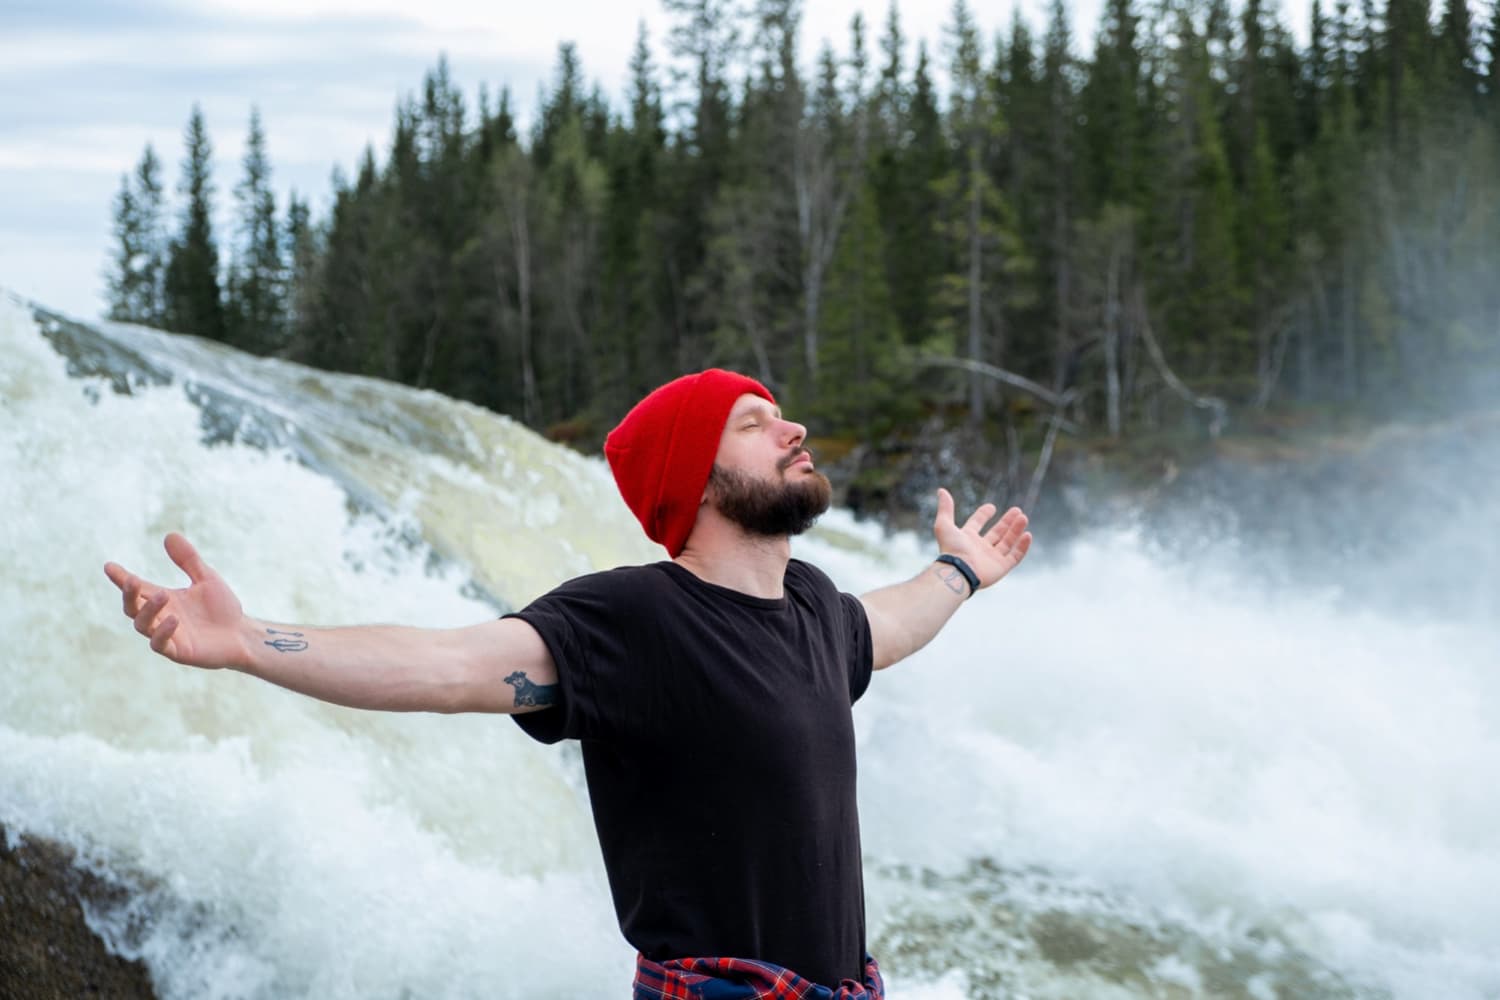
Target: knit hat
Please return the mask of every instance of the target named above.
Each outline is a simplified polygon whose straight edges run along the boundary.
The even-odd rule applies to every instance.
[[[679,554],[693,528],[726,421],[735,401],[744,393],[754,393],[775,404],[774,396],[759,382],[743,375],[716,368],[678,378],[660,387],[641,400],[607,436],[604,450],[619,490],[649,538],[664,545],[673,558]]]

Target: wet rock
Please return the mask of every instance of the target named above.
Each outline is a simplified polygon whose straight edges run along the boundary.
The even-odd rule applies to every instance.
[[[17,836],[0,825],[0,1000],[73,1000],[90,997],[148,1000],[156,996],[145,965],[113,955],[88,925],[84,907],[116,901],[121,890],[78,865],[71,849],[43,840]]]

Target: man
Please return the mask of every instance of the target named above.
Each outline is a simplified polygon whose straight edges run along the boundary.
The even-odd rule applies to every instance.
[[[366,709],[509,713],[536,740],[580,739],[591,803],[620,927],[639,954],[635,998],[880,998],[884,987],[866,947],[851,708],[872,675],[926,645],[967,596],[1000,580],[1023,559],[1030,545],[1025,516],[1014,507],[986,531],[997,510],[985,503],[960,527],[948,491],[939,489],[935,536],[942,554],[918,577],[856,598],[839,592],[820,570],[790,557],[789,538],[807,529],[829,505],[830,487],[804,446],[805,428],[784,418],[767,388],[749,377],[714,369],[670,381],[641,401],[608,436],[605,451],[618,486],[649,537],[665,546],[672,561],[595,573],[572,580],[501,620],[445,631],[385,626],[321,629],[267,623],[245,616],[235,595],[180,534],[167,536],[167,552],[191,579],[188,588],[169,591],[110,563],[104,569],[123,594],[125,612],[158,653],[185,665],[234,668],[322,700]]]

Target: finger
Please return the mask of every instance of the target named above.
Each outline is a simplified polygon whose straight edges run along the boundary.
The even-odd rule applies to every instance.
[[[995,514],[997,509],[995,504],[987,502],[976,509],[965,522],[964,529],[967,532],[971,531],[976,534],[982,531],[984,527]]]
[[[1029,532],[1022,535],[1011,549],[1008,556],[1014,561],[1014,564],[1018,564],[1022,561],[1029,550],[1033,537]]]
[[[1004,549],[1014,545],[1016,541],[1025,530],[1029,522],[1025,514],[1018,507],[1011,507],[1005,514],[986,534],[985,538],[998,548]]]
[[[167,599],[166,591],[158,591],[146,600],[134,617],[135,629],[142,635],[151,636],[156,617],[165,606]]]
[[[175,652],[175,646],[170,643],[178,625],[177,617],[168,616],[151,636],[150,646],[155,652],[171,658]]]
[[[114,584],[123,591],[123,590],[131,577],[130,573],[117,563],[111,562],[107,562],[104,566],[104,570],[105,574],[110,580]]]
[[[179,533],[174,532],[167,535],[164,542],[167,553],[174,563],[185,572],[193,583],[200,582],[209,572],[208,568],[197,551],[185,537]]]
[[[937,491],[938,505],[936,523],[940,525],[944,523],[956,524],[955,515],[955,507],[953,497],[945,488],[939,487]]]
[[[125,617],[134,618],[139,612],[144,599],[143,592],[146,587],[145,581],[133,575],[127,575],[122,591],[122,604]],[[150,596],[149,592],[144,596]]]

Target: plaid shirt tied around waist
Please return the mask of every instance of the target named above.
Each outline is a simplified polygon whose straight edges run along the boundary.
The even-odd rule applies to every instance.
[[[863,985],[847,978],[835,989],[808,980],[785,968],[766,962],[729,958],[690,958],[658,963],[639,955],[632,1000],[885,1000],[884,985],[875,958],[866,955]]]

